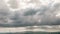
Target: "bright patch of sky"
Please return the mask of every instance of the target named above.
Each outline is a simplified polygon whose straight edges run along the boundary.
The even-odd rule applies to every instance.
[[[16,8],[20,10],[21,9],[31,8],[35,8],[39,6],[37,6],[37,2],[36,1],[39,1],[39,4],[38,5],[46,5],[47,6],[50,2],[51,4],[52,0],[37,0],[33,1],[35,0],[16,0],[17,3],[18,1],[19,6],[18,7],[20,8]],[[10,0],[5,0],[6,3],[9,8],[11,8],[9,4],[7,2]],[[12,11],[15,11],[17,9],[12,9]],[[54,1],[56,2],[56,0],[53,0]],[[32,1],[34,2],[32,3],[31,1]],[[30,2],[30,3],[29,4],[29,2]]]

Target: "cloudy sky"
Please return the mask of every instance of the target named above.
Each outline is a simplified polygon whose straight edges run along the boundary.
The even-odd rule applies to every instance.
[[[22,25],[60,25],[60,1],[59,3],[60,0],[0,0],[0,23],[1,25],[0,26],[5,26],[5,25],[8,26],[8,25],[10,26],[14,26],[17,25],[15,26],[19,25],[21,26]],[[4,25],[2,25],[2,24],[3,24]]]

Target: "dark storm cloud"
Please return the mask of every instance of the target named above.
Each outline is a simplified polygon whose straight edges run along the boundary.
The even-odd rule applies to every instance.
[[[35,9],[31,9],[27,11],[24,13],[24,16],[29,16],[34,15],[39,11],[33,10]]]

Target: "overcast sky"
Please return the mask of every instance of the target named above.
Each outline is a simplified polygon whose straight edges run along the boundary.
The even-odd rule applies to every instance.
[[[0,0],[0,24],[5,24],[14,26],[15,25],[60,25],[60,1],[59,3],[60,0]]]

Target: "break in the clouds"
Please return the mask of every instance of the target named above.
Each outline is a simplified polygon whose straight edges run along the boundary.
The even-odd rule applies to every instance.
[[[59,3],[60,0],[0,0],[0,26],[19,26],[32,25],[60,25],[60,1]]]

